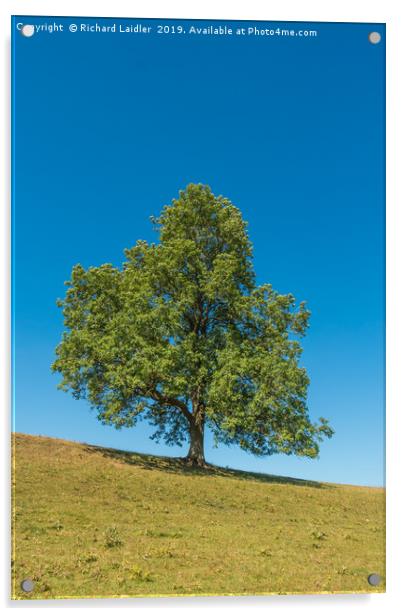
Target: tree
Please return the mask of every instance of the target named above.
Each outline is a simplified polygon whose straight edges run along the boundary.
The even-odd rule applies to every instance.
[[[164,438],[167,444],[191,443],[186,461],[195,465],[204,465],[204,432],[207,425],[218,443],[235,444],[256,455],[269,455],[280,452],[315,458],[319,452],[318,442],[334,433],[327,420],[320,418],[317,425],[310,421],[306,401],[309,380],[305,368],[298,366],[302,349],[298,340],[306,331],[310,314],[303,301],[298,307],[292,294],[281,295],[268,284],[256,285],[252,262],[252,248],[241,213],[227,198],[214,195],[208,186],[191,184],[156,217],[151,218],[160,235],[159,244],[140,240],[125,252],[126,260],[121,268],[106,264],[85,269],[79,264],[73,268],[65,298],[57,303],[63,310],[65,329],[52,369],[62,375],[60,388],[88,401],[97,410],[99,421],[117,427],[134,426],[139,419],[145,419],[157,429],[151,438]]]

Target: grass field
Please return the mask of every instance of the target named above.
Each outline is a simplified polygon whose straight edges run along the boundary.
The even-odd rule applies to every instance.
[[[15,434],[13,438],[13,571],[12,598],[20,599],[66,598],[118,596],[196,595],[345,592],[383,592],[385,588],[385,494],[383,489],[319,483],[215,468],[196,472],[183,466],[179,460],[131,453],[44,437]],[[22,591],[19,584],[26,578],[34,580],[34,590],[29,594]],[[367,576],[375,572],[382,576],[381,585],[374,587],[368,585]]]

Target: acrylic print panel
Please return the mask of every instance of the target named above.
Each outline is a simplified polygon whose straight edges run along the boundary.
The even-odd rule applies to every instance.
[[[366,23],[310,23],[17,16],[12,19],[13,139],[13,555],[12,596],[16,599],[301,593],[364,593],[385,591],[384,376],[384,93],[385,25]]]

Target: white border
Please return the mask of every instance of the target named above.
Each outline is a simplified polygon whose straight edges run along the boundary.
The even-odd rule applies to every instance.
[[[3,399],[3,435],[1,460],[3,485],[3,502],[9,503],[9,435],[10,431],[9,350],[9,267],[10,233],[9,224],[10,178],[9,147],[10,127],[9,80],[10,14],[139,17],[227,19],[254,19],[288,21],[386,22],[387,26],[387,483],[387,593],[380,595],[331,595],[242,598],[147,599],[26,602],[9,602],[9,552],[5,548],[0,562],[1,600],[3,607],[20,610],[62,609],[81,611],[87,608],[106,609],[111,612],[117,608],[134,608],[137,614],[189,612],[216,611],[239,614],[248,609],[261,614],[277,610],[287,614],[291,609],[301,614],[318,614],[340,610],[347,613],[371,615],[383,611],[391,615],[401,603],[401,523],[402,517],[399,442],[402,431],[402,396],[398,381],[398,370],[402,369],[398,359],[398,350],[401,346],[401,324],[402,306],[401,277],[398,273],[398,263],[402,263],[400,236],[402,232],[401,218],[402,200],[399,168],[402,164],[400,115],[402,108],[401,82],[397,59],[401,57],[402,25],[402,4],[388,0],[330,0],[237,1],[201,0],[192,3],[184,0],[135,1],[75,0],[53,2],[49,0],[3,0],[0,6],[3,60],[1,64],[1,82],[5,95],[2,101],[3,134],[8,136],[1,151],[4,163],[1,167],[0,186],[4,187],[0,227],[0,269],[2,286],[0,290],[0,337],[2,349],[0,360],[0,389]],[[4,547],[9,544],[9,507],[1,507]]]

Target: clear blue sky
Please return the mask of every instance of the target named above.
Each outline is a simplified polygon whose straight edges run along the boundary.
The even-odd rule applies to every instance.
[[[147,425],[120,431],[100,425],[86,403],[56,389],[59,377],[49,371],[62,330],[62,316],[54,301],[63,295],[73,265],[122,264],[124,248],[132,246],[137,239],[156,240],[149,219],[190,182],[208,183],[216,194],[226,195],[244,214],[253,244],[258,283],[269,282],[279,291],[307,301],[312,314],[303,360],[310,376],[309,403],[311,418],[328,417],[337,433],[322,446],[320,459],[312,461],[281,455],[260,459],[234,448],[214,448],[207,434],[206,453],[209,461],[238,468],[330,481],[370,485],[384,485],[384,145],[385,29],[384,25],[308,23],[307,28],[318,30],[318,37],[157,35],[72,33],[65,29],[71,23],[95,23],[94,18],[15,18],[15,23],[64,23],[65,32],[24,37],[13,28],[14,130],[14,332],[15,394],[14,429],[20,432],[47,435],[130,450],[180,456],[187,451],[152,443]],[[382,42],[375,46],[367,40],[372,29],[382,34]],[[98,20],[102,24],[128,24],[130,20]],[[303,28],[307,25],[275,23],[274,27]],[[250,22],[224,22],[233,27],[250,27]],[[158,20],[131,20],[157,27]],[[189,28],[189,22],[167,22]]]

